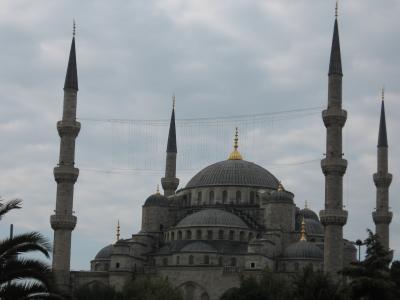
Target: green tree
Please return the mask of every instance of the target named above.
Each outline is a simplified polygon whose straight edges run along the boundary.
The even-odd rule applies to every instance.
[[[340,282],[336,282],[327,274],[322,271],[314,271],[311,265],[304,268],[302,272],[296,275],[293,280],[293,298],[297,300],[339,300],[346,299],[346,293],[341,283]]]
[[[36,253],[41,253],[48,259],[51,248],[49,243],[40,233],[34,232],[29,232],[0,240],[0,299],[5,300],[32,299],[62,299],[61,297],[53,293],[51,288],[50,271],[48,264],[38,259],[28,257],[27,254]],[[0,220],[7,213],[12,210],[21,208],[21,200],[12,200],[4,203],[0,198]]]
[[[76,300],[124,300],[122,293],[117,292],[114,288],[106,286],[101,286],[97,285],[89,286],[86,285],[81,287],[74,291],[74,296]]]
[[[140,277],[126,283],[123,289],[124,300],[183,300],[182,296],[179,290],[175,289],[166,278],[162,278],[158,277],[154,278],[146,277]]]
[[[396,282],[391,278],[394,277],[399,278],[398,268],[398,264],[396,263],[391,277],[391,271],[389,266],[391,259],[391,253],[384,248],[373,233],[368,229],[368,238],[364,241],[366,245],[366,256],[363,261],[354,263],[349,267],[345,268],[342,273],[350,279],[349,285],[351,297],[353,299],[380,300],[393,299],[399,299],[394,297],[394,293],[396,290]]]

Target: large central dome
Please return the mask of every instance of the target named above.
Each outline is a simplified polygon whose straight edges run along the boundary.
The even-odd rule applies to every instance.
[[[214,186],[244,186],[261,188],[276,189],[278,188],[279,183],[278,179],[267,170],[257,164],[243,160],[228,159],[224,161],[218,162],[205,168],[196,174],[186,185],[185,189],[192,188]]]

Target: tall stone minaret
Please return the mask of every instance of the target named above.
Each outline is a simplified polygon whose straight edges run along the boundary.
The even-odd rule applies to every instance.
[[[175,96],[173,96],[173,106],[171,118],[170,123],[166,155],[166,161],[165,176],[161,180],[162,186],[164,190],[164,195],[167,197],[174,194],[179,184],[179,180],[176,176],[176,168],[177,146],[176,138],[175,117]]]
[[[322,117],[327,130],[326,143],[326,157],[321,160],[321,167],[325,177],[325,209],[320,211],[320,217],[321,221],[324,226],[324,270],[335,275],[343,268],[343,227],[346,223],[347,219],[347,211],[343,210],[343,176],[347,167],[347,161],[342,158],[342,130],[347,118],[347,112],[342,109],[342,70],[337,15],[337,7],[330,58],[328,78],[328,108],[322,112]]]
[[[60,146],[59,163],[54,169],[54,177],[57,184],[56,205],[55,214],[50,217],[50,222],[54,232],[53,253],[52,270],[58,288],[64,291],[68,291],[70,287],[70,267],[71,245],[71,234],[76,225],[77,219],[73,214],[73,200],[74,186],[79,174],[79,169],[75,167],[75,140],[80,130],[80,123],[76,121],[76,113],[78,85],[75,46],[75,24],[74,29],[67,70],[64,87],[64,94],[63,113],[62,120],[57,123],[57,128],[60,138]]]
[[[389,225],[392,219],[392,213],[389,209],[389,189],[392,179],[392,174],[388,173],[388,146],[386,124],[385,117],[384,96],[384,92],[382,89],[382,98],[380,119],[377,150],[377,172],[372,176],[377,189],[376,194],[376,210],[372,214],[376,229],[375,233],[377,234],[378,238],[387,251],[389,249]]]

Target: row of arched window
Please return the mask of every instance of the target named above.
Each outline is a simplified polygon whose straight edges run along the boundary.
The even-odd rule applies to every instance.
[[[210,258],[208,255],[204,255],[202,259],[202,264],[207,265],[211,264],[210,263]],[[196,258],[192,255],[189,255],[186,263],[189,265],[194,265],[195,263],[194,258]],[[235,266],[237,265],[237,261],[236,257],[231,257],[229,261],[229,265],[231,266]],[[180,256],[176,256],[175,265],[185,264],[185,262],[183,261],[181,261],[181,257]],[[221,256],[219,257],[218,258],[218,265],[222,266],[224,262],[223,261],[223,257]],[[166,256],[162,261],[163,266],[168,266],[168,259]]]
[[[215,239],[222,240],[238,240],[244,242],[249,241],[254,238],[254,232],[248,232],[240,231],[237,238],[237,231],[232,230],[226,231],[228,230],[219,230],[214,237],[214,230],[206,230],[208,231],[197,229],[199,230],[184,230],[172,231],[166,234],[165,238],[167,241],[182,240],[217,240]]]
[[[205,198],[202,191],[198,191],[196,196],[197,196],[194,203],[198,205],[209,204],[215,204],[215,192],[212,190],[208,192],[208,199],[205,199]],[[242,191],[238,190],[236,191],[234,199],[228,199],[228,192],[229,191],[226,190],[222,191],[222,196],[219,202],[222,201],[222,204],[226,204],[233,203],[238,204],[242,203]],[[258,200],[258,196],[254,191],[250,191],[249,196],[249,203],[251,204],[255,204],[256,200]],[[192,204],[192,193],[183,196],[184,204],[188,205]]]

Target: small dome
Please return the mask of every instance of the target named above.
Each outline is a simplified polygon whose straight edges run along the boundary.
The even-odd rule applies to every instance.
[[[217,251],[214,247],[207,243],[198,241],[197,241],[190,243],[183,247],[180,251],[181,252],[217,252]]]
[[[306,233],[309,235],[323,235],[324,233],[324,228],[322,224],[320,222],[313,219],[309,219],[305,218],[304,221],[305,221],[305,225]]]
[[[232,227],[249,228],[246,224],[241,218],[234,214],[224,210],[214,209],[206,209],[189,215],[183,218],[176,226],[177,228],[181,227],[204,226],[221,226]]]
[[[306,208],[299,210],[299,215],[305,218],[306,219],[312,219],[318,221],[319,221],[318,215],[312,210],[307,208]]]
[[[106,259],[110,259],[111,257],[113,245],[111,244],[106,246],[99,251],[95,257],[95,260]]]
[[[284,253],[284,257],[287,258],[295,259],[310,258],[322,259],[323,258],[323,254],[322,250],[313,243],[305,241],[300,241],[290,245],[285,249]]]
[[[147,207],[152,206],[168,207],[168,201],[167,197],[164,196],[157,192],[157,193],[154,194],[149,196],[146,200],[143,206]]]
[[[256,164],[243,160],[235,159],[231,159],[212,164],[199,172],[187,183],[185,189],[191,188],[213,186],[246,186],[259,188],[276,189],[278,188],[279,182],[277,178],[264,168]]]

